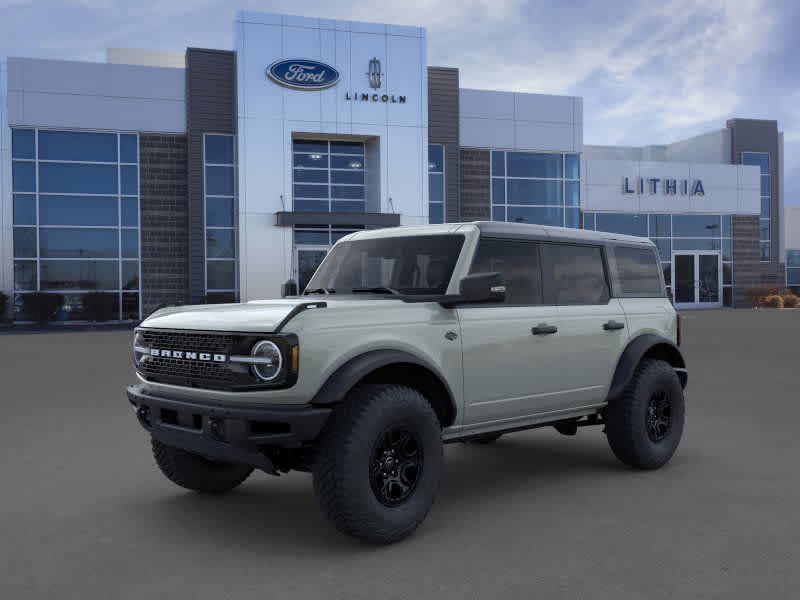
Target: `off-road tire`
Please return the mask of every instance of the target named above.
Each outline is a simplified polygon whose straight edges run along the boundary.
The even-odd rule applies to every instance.
[[[429,402],[416,390],[401,385],[370,384],[355,387],[341,404],[337,405],[318,440],[313,468],[314,490],[323,513],[341,532],[373,544],[386,544],[398,541],[412,533],[425,518],[433,503],[439,487],[442,472],[443,448],[440,423]],[[380,451],[388,433],[398,428],[411,432],[421,453],[421,461],[413,488],[409,496],[396,505],[388,505],[379,499],[380,492],[373,487],[373,470],[376,464],[375,453]]]
[[[489,433],[470,438],[469,438],[466,443],[483,445],[491,444],[497,441],[503,434],[501,433]]]
[[[644,359],[638,366],[631,381],[620,396],[610,401],[606,413],[606,433],[609,444],[613,452],[618,459],[629,466],[641,469],[657,469],[669,461],[678,447],[683,432],[685,407],[683,390],[679,379],[672,366],[665,361]],[[651,403],[656,398],[666,398],[669,402],[669,426],[663,429],[663,438],[648,433],[648,414]]]
[[[247,466],[212,461],[201,456],[184,450],[166,445],[151,437],[153,455],[160,470],[169,480],[181,487],[202,493],[217,494],[230,491],[245,481],[254,469]]]

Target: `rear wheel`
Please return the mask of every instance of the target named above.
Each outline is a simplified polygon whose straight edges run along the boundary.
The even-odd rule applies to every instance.
[[[676,451],[682,436],[685,410],[683,390],[674,368],[663,360],[643,360],[638,367],[630,383],[620,396],[609,403],[606,415],[606,435],[612,450],[619,460],[630,466],[643,469],[656,469],[667,463]]]
[[[426,516],[433,503],[441,477],[443,455],[440,423],[428,401],[417,391],[401,385],[366,385],[355,388],[342,403],[336,407],[319,440],[313,470],[315,492],[324,514],[342,532],[372,543],[384,544],[398,541],[413,532]]]
[[[162,473],[172,482],[184,488],[203,493],[222,493],[232,490],[246,480],[254,469],[248,466],[212,461],[201,456],[184,450],[166,445],[152,438],[152,449],[155,460]]]

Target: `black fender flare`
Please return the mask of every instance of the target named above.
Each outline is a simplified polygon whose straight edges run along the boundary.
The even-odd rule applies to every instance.
[[[336,370],[323,384],[312,399],[311,404],[319,406],[328,406],[342,401],[350,390],[360,381],[370,374],[378,369],[392,365],[409,364],[424,368],[434,376],[438,383],[447,394],[446,400],[449,404],[446,412],[454,419],[457,412],[457,408],[452,390],[445,379],[436,368],[426,361],[405,351],[388,349],[368,351],[351,359]]]
[[[643,334],[630,341],[619,359],[610,387],[608,395],[609,400],[618,397],[623,391],[631,380],[640,361],[647,355],[666,361],[675,368],[681,383],[682,387],[686,388],[687,376],[685,361],[678,347],[671,341],[661,336],[654,334]]]

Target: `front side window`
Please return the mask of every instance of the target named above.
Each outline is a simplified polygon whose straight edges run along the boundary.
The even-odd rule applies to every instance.
[[[606,278],[601,249],[598,247],[551,243],[541,244],[541,257],[543,268],[544,294],[545,305],[583,305],[606,304],[611,296]]]
[[[435,235],[431,236],[394,237],[347,241],[336,245],[319,267],[306,288],[306,293],[321,292],[344,294],[357,293],[438,295],[446,292],[457,260],[464,242],[464,237],[459,235]]]
[[[614,252],[616,260],[618,278],[622,293],[636,296],[657,297],[665,296],[661,284],[660,266],[657,260],[657,255],[653,250],[645,248],[617,247]]]
[[[499,272],[506,287],[506,294],[505,303],[511,305],[538,305],[542,303],[541,267],[539,261],[538,244],[534,242],[481,238],[470,271],[472,273]]]

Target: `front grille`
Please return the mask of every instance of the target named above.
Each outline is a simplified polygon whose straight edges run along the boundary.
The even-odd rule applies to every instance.
[[[161,380],[192,385],[195,384],[227,387],[237,379],[237,374],[232,371],[228,363],[218,363],[205,361],[149,356],[139,364],[139,372],[148,379]],[[225,334],[151,330],[141,329],[144,345],[148,348],[176,351],[188,351],[208,353],[231,354],[236,341],[233,335]]]

